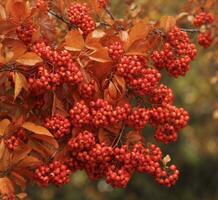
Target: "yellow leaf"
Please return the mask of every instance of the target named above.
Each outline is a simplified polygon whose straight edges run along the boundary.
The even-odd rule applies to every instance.
[[[7,119],[4,119],[0,121],[0,136],[3,136],[5,134],[8,127],[11,122]]]
[[[170,31],[176,24],[176,18],[172,16],[164,16],[162,17],[161,18],[159,24],[159,28],[160,28],[166,32],[166,33]]]
[[[43,60],[36,54],[32,52],[28,52],[24,54],[17,59],[16,60],[17,63],[30,66],[35,66],[37,64],[42,62]]]
[[[49,130],[44,127],[37,125],[31,122],[25,122],[22,126],[23,128],[38,135],[43,135],[53,137],[53,136],[49,131]]]
[[[29,90],[27,88],[28,83],[27,85],[27,81],[25,77],[25,75],[24,77],[21,73],[15,72],[14,80],[15,84],[14,99],[15,100],[20,93],[23,87],[25,90]]]
[[[81,51],[83,48],[85,44],[84,41],[82,34],[77,30],[72,30],[69,32],[68,33],[65,38],[65,49],[71,51]]]

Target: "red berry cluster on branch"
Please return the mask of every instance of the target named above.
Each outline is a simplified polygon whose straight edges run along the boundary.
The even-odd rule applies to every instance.
[[[195,16],[194,21],[194,25],[197,27],[199,27],[203,25],[212,24],[214,22],[214,18],[213,14],[204,12],[200,12],[199,14]]]
[[[70,22],[74,25],[78,26],[82,31],[84,36],[88,35],[88,34],[94,30],[96,26],[95,22],[91,16],[89,10],[89,9],[86,4],[74,3],[68,8],[68,15]]]
[[[51,118],[47,118],[45,123],[45,127],[49,129],[54,135],[54,136],[56,139],[60,139],[66,135],[70,133],[70,127],[71,125],[68,119],[58,114],[55,115]]]
[[[160,69],[166,68],[166,69],[171,76],[175,77],[182,76],[186,75],[186,74],[190,68],[190,63],[194,58],[196,54],[196,50],[195,45],[191,43],[189,38],[187,34],[179,29],[178,27],[174,27],[167,35],[167,41],[164,43],[163,48],[161,51],[154,51],[152,55],[152,59],[154,64],[156,68],[162,70]]]
[[[36,28],[31,24],[21,24],[21,25],[17,27],[16,31],[17,35],[17,37],[25,43],[27,44],[31,42],[32,38],[34,32],[36,32]]]
[[[204,33],[199,33],[198,38],[198,43],[205,48],[208,48],[211,44],[213,42],[213,38],[212,37],[211,32],[206,32]]]
[[[20,143],[19,139],[15,136],[10,136],[10,137],[4,140],[5,144],[8,149],[12,151],[16,150],[16,149],[19,145]]]

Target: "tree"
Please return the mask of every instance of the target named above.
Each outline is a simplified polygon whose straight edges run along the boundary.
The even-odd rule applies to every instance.
[[[156,141],[168,144],[177,140],[178,132],[187,125],[189,117],[186,111],[173,105],[174,96],[173,91],[161,82],[161,78],[167,74],[171,77],[175,78],[186,75],[190,68],[190,63],[195,58],[197,51],[195,46],[189,38],[187,32],[194,32],[199,33],[198,42],[207,48],[216,37],[216,32],[214,16],[204,10],[211,8],[215,2],[211,1],[199,9],[194,5],[197,13],[192,21],[195,27],[190,29],[180,26],[190,12],[182,13],[175,17],[169,16],[163,16],[158,22],[152,22],[146,17],[140,17],[140,12],[133,16],[130,10],[124,19],[115,19],[109,8],[109,2],[105,0],[77,1],[50,1],[38,0],[34,1],[6,0],[0,4],[0,28],[1,32],[0,55],[0,151],[1,195],[2,199],[26,199],[25,187],[27,182],[34,182],[43,187],[53,184],[59,187],[69,182],[70,175],[78,170],[84,170],[91,180],[103,179],[115,188],[125,188],[134,172],[146,173],[152,176],[160,184],[171,188],[179,178],[179,171],[175,165],[169,164],[171,160],[169,155],[163,156],[161,149],[155,144],[150,143],[142,133],[143,129],[149,126]],[[21,192],[15,194],[17,186]]]

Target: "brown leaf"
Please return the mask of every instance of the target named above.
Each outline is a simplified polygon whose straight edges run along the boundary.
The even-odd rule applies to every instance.
[[[56,113],[60,113],[64,116],[68,116],[68,114],[65,109],[63,104],[59,98],[58,100],[58,98],[55,93],[53,99],[52,112],[52,116],[56,114]]]
[[[69,50],[70,51],[80,51],[84,48],[85,44],[83,37],[79,30],[70,30],[72,31],[68,32],[65,38],[65,49]]]
[[[21,0],[8,0],[6,6],[6,11],[7,13],[13,21],[18,22],[25,18],[27,15],[27,11],[25,1]]]
[[[131,29],[129,33],[128,43],[127,41],[125,48],[126,49],[128,50],[135,41],[140,40],[146,38],[146,37],[148,34],[150,30],[150,27],[147,19],[143,19],[145,20],[142,20],[135,24]]]
[[[112,82],[110,82],[109,85],[108,91],[111,98],[115,99],[115,101],[118,97],[118,93],[117,88],[116,88],[114,83]]]
[[[28,52],[18,58],[16,60],[17,63],[30,66],[35,66],[37,64],[42,62],[43,60],[36,54],[32,52]]]
[[[18,173],[14,171],[13,171],[10,173],[11,177],[11,178],[15,184],[16,185],[20,186],[20,187],[23,192],[26,188],[26,182],[27,182],[25,178]]]
[[[16,197],[20,200],[25,200],[27,197],[28,196],[27,193],[23,192],[16,195]]]
[[[53,137],[53,136],[49,131],[49,130],[44,127],[37,125],[31,122],[25,122],[22,126],[22,127],[31,132],[39,135],[43,135],[51,137]]]
[[[160,22],[159,20],[158,27],[163,30],[164,30],[165,33],[168,33],[176,24],[176,18],[172,16],[163,16],[162,18],[161,16]]]
[[[144,139],[144,138],[141,133],[142,132],[138,131],[132,130],[134,131],[130,131],[126,136],[126,139],[128,144],[134,144],[132,145],[139,143],[143,143]]]
[[[16,26],[12,23],[8,21],[0,21],[0,32],[1,34],[5,34],[10,31],[16,28]]]
[[[25,90],[28,90],[27,85],[28,87],[28,84],[25,76],[24,76],[20,73],[19,72],[15,72],[14,81],[15,85],[14,96],[14,101],[20,93],[23,87]]]
[[[5,9],[0,3],[0,19],[1,21],[5,21],[6,19],[6,14]]]
[[[12,165],[15,165],[26,157],[27,157],[28,154],[32,151],[31,147],[30,147],[27,145],[22,145],[18,150],[13,153],[12,160]]]
[[[111,145],[115,139],[115,136],[110,134],[110,133],[102,128],[100,130],[99,128],[98,137],[100,143],[105,143],[107,145]]]
[[[32,167],[36,167],[42,165],[43,162],[36,157],[30,156],[28,156],[22,160],[17,166],[17,167],[22,168]]]
[[[11,180],[7,177],[2,177],[4,178],[0,178],[0,187],[1,185],[0,190],[0,194],[10,194],[15,192],[14,186]]]
[[[55,146],[53,147],[57,149],[59,146],[58,141],[57,143],[56,139],[49,137],[51,136],[37,135],[32,135],[32,139],[33,137],[38,139],[42,141],[44,141],[53,146]]]
[[[5,119],[4,119],[0,121],[0,136],[4,136],[7,131],[7,129],[11,122],[9,121],[11,120]]]
[[[3,140],[1,140],[0,143],[0,160],[1,160],[4,154],[5,150],[6,146],[5,148],[5,144]]]
[[[111,60],[108,53],[107,49],[102,47],[103,48],[100,48],[95,51],[89,55],[89,58],[94,61],[100,62],[102,63],[111,62]]]

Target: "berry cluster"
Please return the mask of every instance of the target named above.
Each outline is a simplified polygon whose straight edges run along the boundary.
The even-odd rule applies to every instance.
[[[198,43],[205,48],[208,48],[211,44],[213,42],[213,38],[212,37],[211,32],[207,31],[209,32],[201,33],[199,33],[198,36]]]
[[[94,96],[96,89],[96,82],[93,80],[89,81],[91,82],[85,83],[85,82],[80,84],[78,88],[79,92],[81,97],[85,99],[90,99]]]
[[[112,43],[109,47],[107,47],[109,55],[114,62],[116,62],[120,60],[123,56],[125,52],[121,43],[119,42],[114,42],[116,43]],[[130,57],[132,56],[128,57],[129,56],[125,57],[124,56],[122,63],[129,62],[126,60],[131,59],[134,61],[134,58]],[[120,66],[121,68],[123,67],[121,66]]]
[[[10,136],[10,137],[4,140],[5,144],[8,149],[12,151],[17,150],[15,149],[19,146],[20,142],[17,136]]]
[[[105,8],[107,5],[109,1],[110,0],[97,0],[97,1],[99,8]]]
[[[195,16],[194,21],[194,25],[197,27],[201,27],[199,26],[211,24],[214,22],[214,18],[213,14],[204,12],[200,12],[199,14]]]
[[[38,42],[33,46],[32,50],[37,54],[43,58],[47,63],[47,65],[38,68],[38,72],[34,78],[30,78],[30,84],[32,88],[39,89],[54,90],[57,86],[61,84],[66,83],[73,85],[78,84],[83,81],[83,76],[79,68],[77,63],[73,61],[72,56],[68,51],[64,50],[53,50],[48,44],[47,46],[45,42]]]
[[[52,183],[59,187],[64,185],[68,183],[70,179],[69,178],[69,177],[71,173],[70,169],[64,164],[59,161],[54,161],[48,165],[43,165],[38,167],[35,171],[35,179],[38,184],[45,187],[48,186],[49,183]]]
[[[68,119],[62,116],[62,115],[57,114],[55,115],[51,118],[47,118],[45,122],[45,127],[49,129],[54,135],[54,136],[56,139],[60,139],[66,135],[70,133],[70,125],[71,125]]]
[[[163,46],[163,49],[160,51],[154,51],[151,57],[152,57],[153,62],[155,67],[160,70],[164,68],[168,71],[169,75],[174,76],[172,77],[185,76],[190,67],[190,63],[194,58],[197,52],[194,44],[191,43],[189,38],[187,34],[179,29],[178,27],[174,27],[167,35],[167,39]]]
[[[95,23],[95,22],[91,16],[90,17],[89,9],[85,3],[83,4],[77,3],[73,3],[68,9],[68,15],[70,22],[74,25],[78,26],[82,31],[84,36],[88,35],[88,34],[94,30],[96,26]]]
[[[37,0],[36,4],[36,8],[41,9],[39,10],[46,11],[46,13],[49,9],[48,0]]]
[[[32,39],[33,34],[36,30],[36,28],[31,24],[22,24],[16,28],[16,33],[18,38],[26,44],[30,43]]]
[[[110,184],[115,188],[125,188],[132,176],[134,171],[141,173],[146,173],[155,177],[158,182],[169,187],[175,184],[175,183],[178,178],[178,171],[174,165],[172,165],[169,167],[163,166],[162,161],[163,157],[160,148],[154,145],[149,145],[146,149],[142,144],[138,143],[131,147],[126,145],[119,147],[112,148],[102,143],[96,143],[95,137],[91,132],[85,131],[80,133],[75,137],[69,140],[68,145],[70,153],[70,159],[67,160],[66,163],[72,171],[80,170],[84,169],[89,177],[93,180],[97,180],[103,177],[109,185]]]
[[[187,112],[182,108],[175,108],[177,107],[170,105],[166,105],[168,106],[157,107],[150,110],[150,116],[149,120],[152,127],[156,128],[155,134],[155,138],[159,141],[166,143],[172,142],[176,141],[177,137],[177,133],[180,129],[184,128],[187,124],[189,119],[189,116]]]

